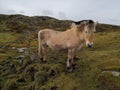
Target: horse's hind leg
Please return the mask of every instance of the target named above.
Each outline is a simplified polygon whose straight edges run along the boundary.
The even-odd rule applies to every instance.
[[[44,40],[44,35],[42,31],[39,31],[38,36],[38,55],[41,61],[43,62],[47,61],[45,59],[45,50],[46,46],[45,48],[46,44]]]
[[[45,55],[45,46],[43,45],[41,45],[40,49],[40,53],[39,57],[40,55],[40,59],[42,62],[46,62]]]
[[[73,67],[72,69],[73,61],[74,61],[75,49],[68,49],[68,56],[67,65],[67,69],[70,71],[72,71]]]
[[[41,41],[41,43],[39,40],[39,42],[38,55],[40,59],[41,60],[39,61],[46,62],[45,55],[45,50],[46,46],[45,48],[46,44]]]

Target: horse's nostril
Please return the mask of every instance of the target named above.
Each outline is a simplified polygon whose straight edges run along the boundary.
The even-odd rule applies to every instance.
[[[88,43],[87,47],[90,48],[93,46],[89,44]]]

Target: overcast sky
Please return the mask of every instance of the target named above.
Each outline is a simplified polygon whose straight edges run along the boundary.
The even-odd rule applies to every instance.
[[[101,23],[106,23],[111,24],[120,25],[120,0],[0,0],[0,14],[21,14],[31,16],[49,16],[54,17],[58,19],[62,19],[71,20],[79,21],[85,19],[92,19]]]

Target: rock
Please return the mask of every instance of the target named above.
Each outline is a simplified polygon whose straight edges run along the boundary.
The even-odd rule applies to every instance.
[[[19,55],[21,56],[17,56],[16,59],[22,59],[26,56],[23,55]]]
[[[28,48],[18,48],[18,52],[21,53],[25,52],[27,49]]]
[[[26,49],[24,53],[27,55],[29,54],[29,51],[27,50]]]
[[[21,56],[17,56],[16,59],[17,59],[19,63],[23,63],[22,62],[25,57],[24,55],[19,55]]]
[[[32,55],[30,55],[30,59],[33,60],[35,60],[37,57],[35,53],[32,53]]]
[[[2,48],[4,46],[0,44],[0,48]]]
[[[101,73],[110,73],[114,76],[119,76],[120,74],[120,72],[118,71],[104,71]]]
[[[17,48],[16,47],[12,47],[13,50]]]
[[[119,76],[120,74],[120,72],[115,71],[111,71],[111,73],[115,76]]]

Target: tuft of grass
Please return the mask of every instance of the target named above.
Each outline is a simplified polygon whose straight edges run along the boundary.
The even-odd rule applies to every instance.
[[[34,79],[35,77],[35,90],[42,90],[40,89],[42,85],[43,85],[47,82],[48,78],[48,73],[44,71],[40,71],[36,73]]]
[[[6,43],[15,41],[16,37],[13,33],[0,33],[0,43]]]
[[[34,75],[36,71],[33,65],[30,65],[26,67],[24,73],[23,71],[23,76],[26,82],[27,81],[34,81]]]
[[[15,79],[8,79],[5,84],[4,86],[4,90],[17,90],[18,87]]]
[[[100,86],[106,90],[120,90],[120,81],[119,83],[120,79],[120,75],[119,77],[115,77],[111,74],[109,73],[102,73],[99,77],[98,81],[100,82]]]

